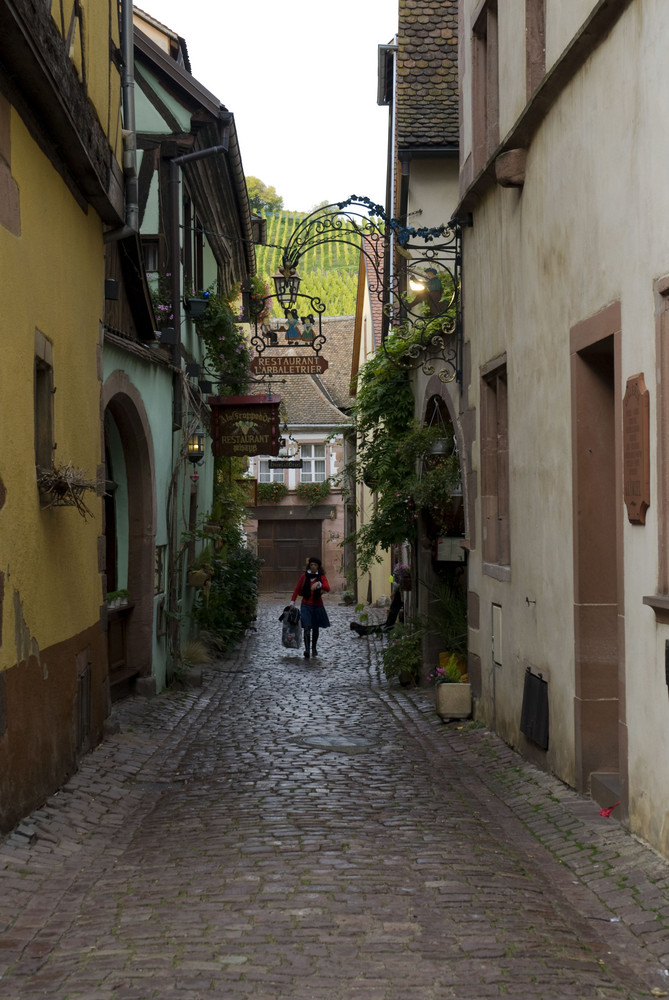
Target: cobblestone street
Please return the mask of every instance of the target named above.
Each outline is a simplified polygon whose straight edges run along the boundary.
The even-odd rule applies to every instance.
[[[318,661],[280,647],[279,600],[262,601],[257,625],[234,655],[205,670],[202,687],[117,704],[112,715],[121,728],[86,758],[69,783],[0,844],[0,997],[72,1000],[195,1000],[209,997],[251,1000],[440,1000],[444,998],[631,998],[666,995],[669,988],[669,865],[600,813],[597,805],[527,764],[487,730],[470,722],[444,724],[434,713],[432,692],[388,685],[379,668],[379,638],[358,638],[348,629],[353,612],[329,599],[332,628],[322,633]]]

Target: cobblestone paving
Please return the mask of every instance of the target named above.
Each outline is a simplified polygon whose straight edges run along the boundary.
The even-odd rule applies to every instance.
[[[309,661],[279,646],[281,601],[264,600],[257,624],[235,655],[205,670],[203,686],[150,699],[129,699],[113,709],[121,730],[89,755],[67,785],[0,843],[0,999],[52,997],[62,1000],[200,1000],[436,1000],[476,998],[635,998],[666,995],[669,990],[669,865],[600,813],[595,805],[523,761],[490,732],[471,723],[443,724],[434,713],[431,692],[388,686],[379,669],[380,638],[356,638],[348,627],[352,612],[329,601],[333,627],[322,634],[319,660]]]

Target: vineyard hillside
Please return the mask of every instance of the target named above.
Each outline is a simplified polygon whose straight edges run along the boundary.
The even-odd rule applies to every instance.
[[[302,279],[300,291],[324,302],[326,307],[324,315],[329,316],[351,315],[355,313],[359,256],[359,236],[351,231],[350,243],[327,242],[309,251],[300,259],[298,270]],[[257,273],[269,283],[273,291],[271,277],[276,271],[282,260],[283,250],[295,228],[307,213],[281,212],[267,213],[267,246],[256,245]],[[274,303],[276,316],[283,315],[278,303]],[[304,306],[298,304],[298,311]]]

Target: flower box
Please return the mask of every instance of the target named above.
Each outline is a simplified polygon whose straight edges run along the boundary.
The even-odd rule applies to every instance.
[[[192,297],[187,299],[186,298],[185,306],[190,318],[194,320],[200,318],[204,313],[207,307],[209,298]]]
[[[472,709],[471,696],[471,685],[467,683],[440,683],[435,686],[435,706],[437,714],[443,719],[457,719],[468,718],[471,714]]]

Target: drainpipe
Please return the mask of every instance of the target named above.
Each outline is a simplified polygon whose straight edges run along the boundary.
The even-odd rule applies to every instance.
[[[123,126],[123,169],[125,180],[125,225],[104,233],[104,242],[116,241],[137,233],[139,229],[139,211],[134,90],[134,46],[133,23],[133,0],[121,0],[122,100]]]
[[[181,155],[170,160],[169,194],[170,214],[170,255],[171,277],[171,297],[175,342],[172,346],[172,366],[180,371],[174,373],[173,422],[173,429],[178,429],[182,423],[182,403],[180,377],[181,361],[181,275],[180,230],[180,185],[179,168],[183,164],[228,151],[229,143],[229,127],[225,126],[223,137],[223,144]]]
[[[397,97],[397,55],[398,47],[396,35],[392,44],[382,48],[392,56],[392,75],[391,94],[389,103],[388,146],[386,185],[386,213],[389,218],[395,218],[396,150],[396,119]],[[394,243],[393,231],[389,230],[385,249],[383,267],[384,271],[383,280],[384,288],[392,288],[394,267],[393,263]],[[389,318],[384,310],[381,333],[382,341],[386,339],[389,329]]]

